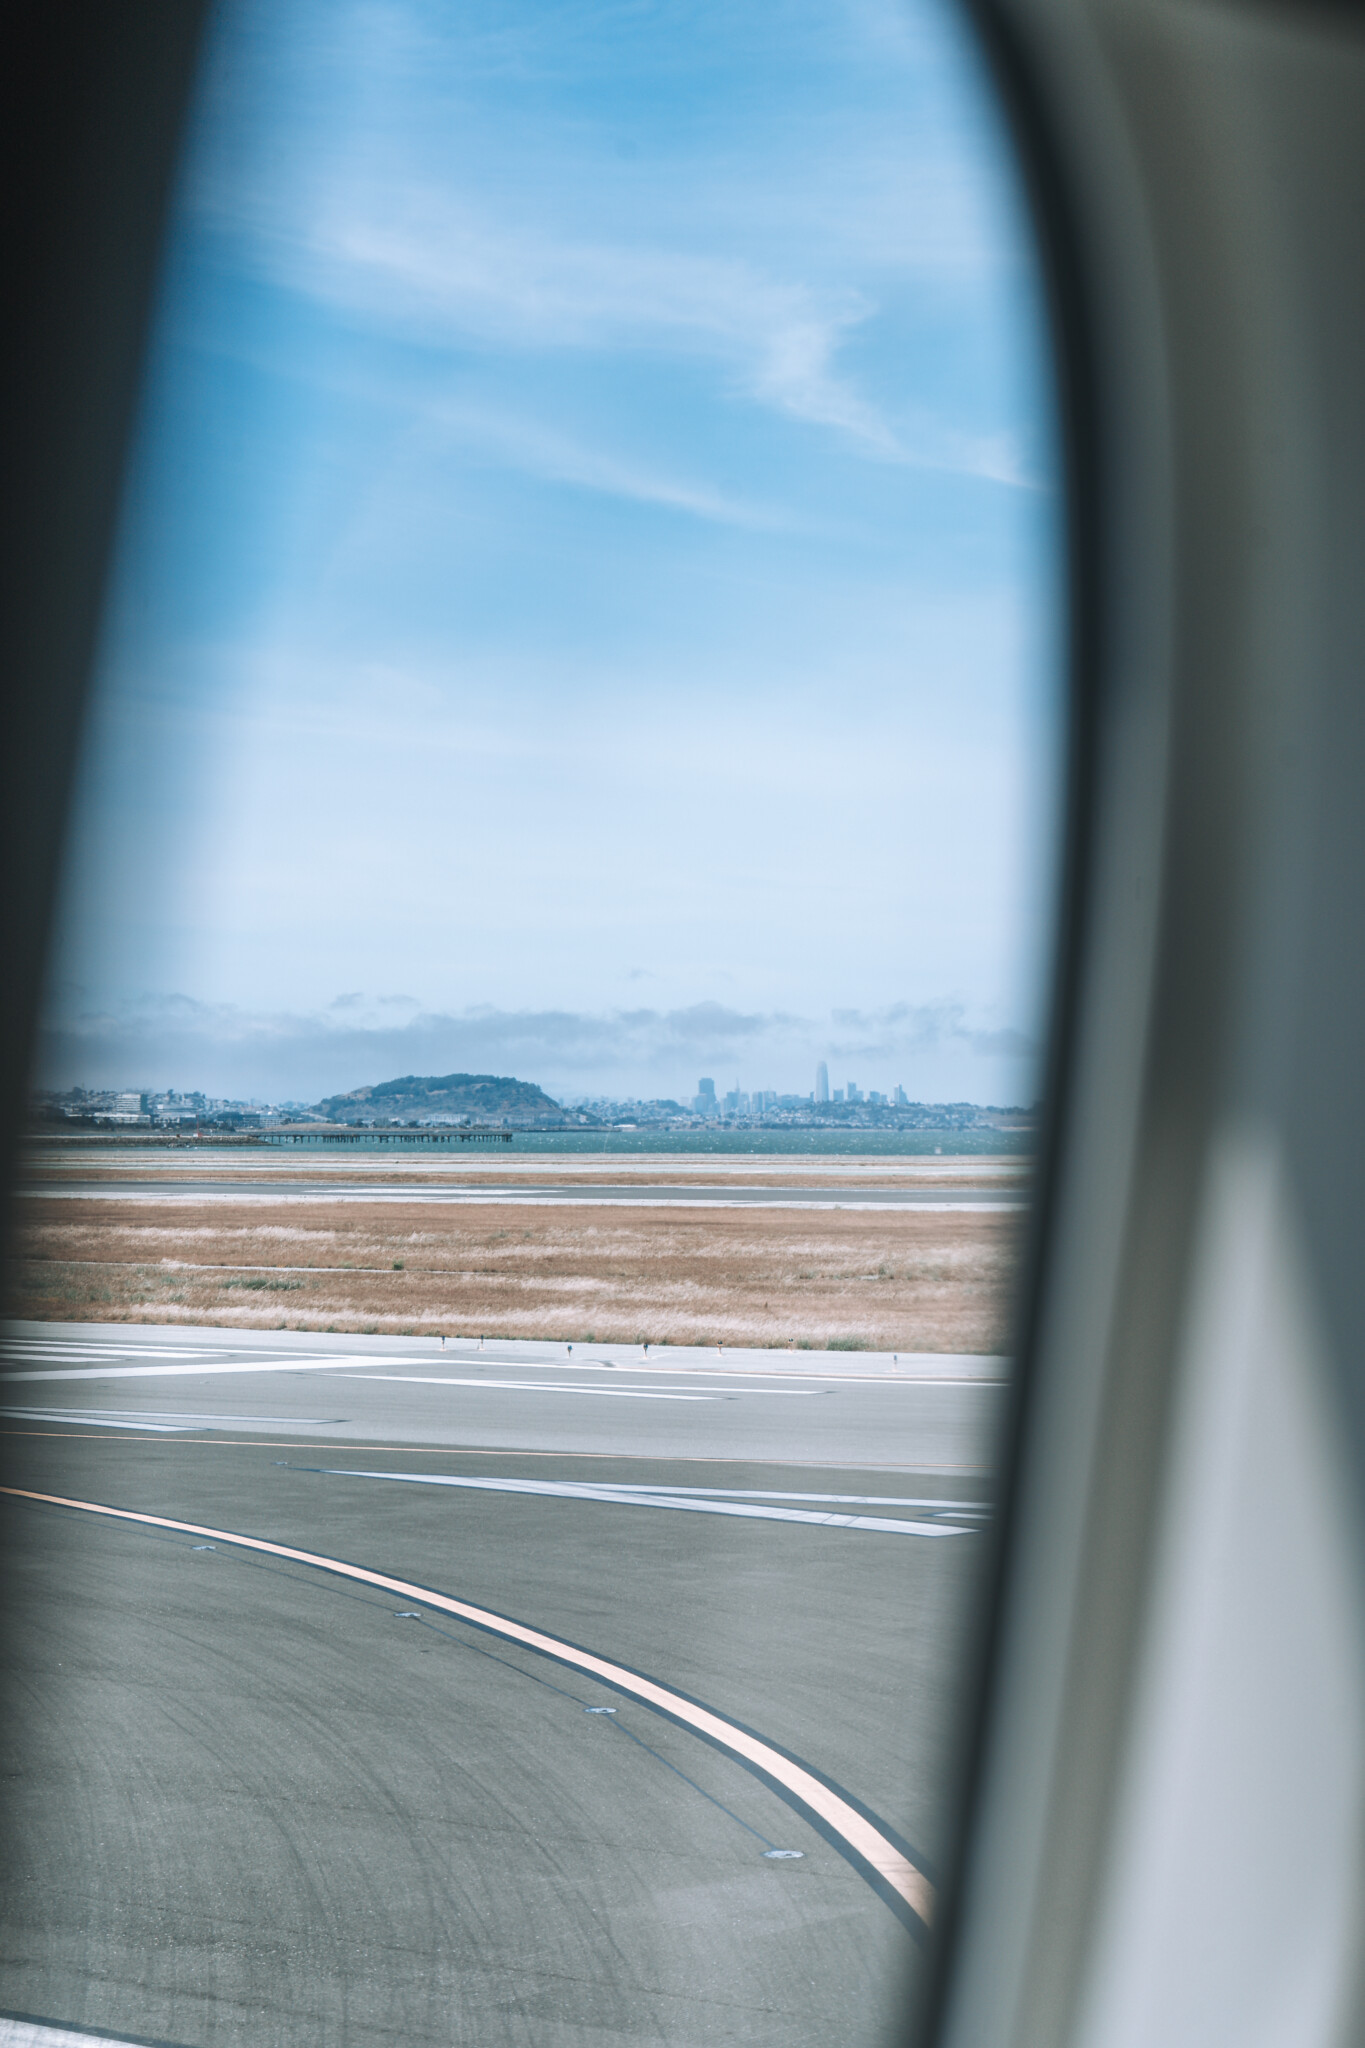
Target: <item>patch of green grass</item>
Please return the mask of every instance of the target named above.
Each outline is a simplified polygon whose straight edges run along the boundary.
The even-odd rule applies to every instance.
[[[829,1338],[826,1348],[831,1351],[861,1352],[871,1348],[866,1340],[860,1336],[842,1336]]]
[[[294,1291],[302,1288],[304,1284],[301,1280],[280,1280],[261,1277],[225,1280],[220,1284],[226,1289],[240,1288],[255,1291]]]

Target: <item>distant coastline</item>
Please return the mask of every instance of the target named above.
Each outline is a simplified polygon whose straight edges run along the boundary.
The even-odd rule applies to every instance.
[[[563,1154],[635,1156],[844,1156],[869,1157],[962,1156],[1030,1156],[1036,1148],[1035,1130],[976,1126],[968,1129],[881,1130],[850,1126],[842,1128],[771,1128],[691,1130],[605,1128],[559,1131],[514,1130],[510,1150],[517,1154]],[[30,1132],[30,1145],[59,1147],[63,1152],[105,1151],[132,1148],[202,1154],[224,1149],[274,1150],[258,1130],[232,1135],[176,1136],[166,1131],[37,1129]],[[352,1154],[380,1153],[378,1145],[350,1147]]]

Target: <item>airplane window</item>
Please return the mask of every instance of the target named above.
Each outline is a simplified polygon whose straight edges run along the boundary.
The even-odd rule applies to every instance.
[[[611,0],[595,8],[538,0],[224,0],[215,17],[177,192],[67,855],[6,1329],[11,1745],[0,2006],[36,2045],[66,2027],[165,2043],[884,2042],[901,2036],[931,1955],[992,1519],[1041,1088],[1066,721],[1056,423],[1040,273],[1002,115],[963,17],[933,0]]]

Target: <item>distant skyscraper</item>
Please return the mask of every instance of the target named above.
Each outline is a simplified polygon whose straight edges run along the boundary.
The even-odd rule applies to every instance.
[[[714,1078],[702,1077],[699,1081],[697,1094],[693,1099],[692,1107],[695,1113],[709,1116],[718,1114],[718,1105],[716,1096]]]
[[[815,1099],[817,1103],[829,1103],[830,1095],[827,1063],[822,1061],[817,1064],[816,1076]]]

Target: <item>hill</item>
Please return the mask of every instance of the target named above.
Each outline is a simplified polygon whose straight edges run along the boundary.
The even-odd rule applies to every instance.
[[[477,1119],[534,1118],[558,1112],[559,1105],[535,1084],[509,1077],[457,1073],[441,1077],[405,1076],[325,1099],[315,1107],[334,1122],[354,1122],[364,1118],[399,1121],[438,1116],[471,1116]]]

